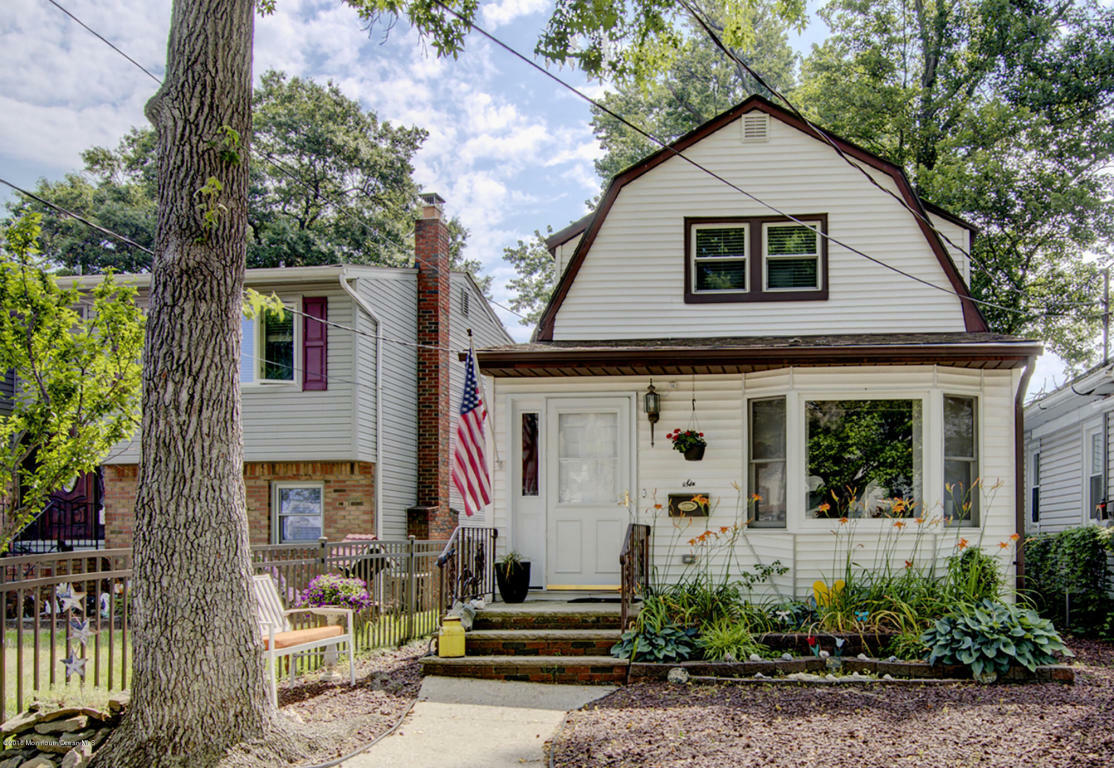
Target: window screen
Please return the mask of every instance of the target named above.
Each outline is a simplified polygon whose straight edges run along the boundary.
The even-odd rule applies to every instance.
[[[694,291],[747,291],[747,226],[726,228],[701,227],[694,230],[694,248],[693,253]]]
[[[809,226],[796,224],[786,225],[767,225],[765,232],[766,264],[766,288],[774,290],[785,289],[819,289],[819,246],[818,223],[809,222]]]

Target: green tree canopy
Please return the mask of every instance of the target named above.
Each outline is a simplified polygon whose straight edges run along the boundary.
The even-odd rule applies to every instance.
[[[413,180],[412,158],[428,134],[421,128],[394,127],[346,96],[334,85],[268,71],[254,94],[248,259],[248,267],[306,266],[339,263],[405,265],[413,263],[413,222],[417,207],[418,188]],[[153,128],[131,129],[114,149],[96,146],[83,153],[84,172],[67,174],[61,181],[40,181],[34,193],[151,249],[155,240],[157,159]],[[112,269],[134,272],[150,270],[150,254],[103,236],[86,226],[28,199],[8,205],[14,213],[31,209],[43,215],[43,253],[49,261],[70,272],[91,273]],[[456,218],[449,221],[454,266],[471,271],[486,291],[492,278],[479,276],[480,261],[462,258],[468,231]]]
[[[820,10],[833,34],[805,60],[794,101],[820,125],[902,165],[924,198],[971,219],[982,229],[973,252],[972,286],[976,297],[1021,312],[981,307],[994,331],[1039,335],[1049,340],[1053,349],[1074,365],[1084,363],[1094,348],[1100,267],[1108,263],[1109,240],[1114,233],[1114,205],[1107,168],[1114,156],[1114,11],[1094,1],[1008,3],[1001,0],[935,0],[866,2],[835,0]]]
[[[78,474],[94,470],[104,460],[112,446],[132,435],[138,425],[140,402],[140,354],[143,342],[143,315],[134,302],[135,290],[106,277],[88,296],[88,311],[80,315],[76,310],[80,297],[75,289],[62,290],[51,275],[43,271],[38,243],[39,221],[34,213],[6,225],[0,235],[0,369],[13,372],[18,385],[7,414],[0,416],[0,472],[4,473],[7,503],[0,528],[0,549],[41,511],[48,496]]]
[[[556,260],[546,248],[544,235],[539,231],[534,231],[534,237],[527,241],[519,240],[515,246],[504,247],[504,258],[515,270],[516,276],[509,281],[507,285],[513,296],[510,303],[511,308],[522,315],[520,324],[530,326],[536,325],[539,320],[557,279],[557,269]],[[553,229],[549,228],[546,234],[551,234]]]

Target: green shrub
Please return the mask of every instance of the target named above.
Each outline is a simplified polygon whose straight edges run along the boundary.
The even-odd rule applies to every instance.
[[[951,597],[966,602],[979,602],[983,600],[996,600],[999,596],[1004,583],[997,559],[986,553],[977,547],[969,547],[959,554],[949,557],[947,569],[947,585]]]
[[[766,655],[771,650],[766,646],[756,641],[745,623],[722,620],[713,624],[702,627],[697,643],[703,653],[704,658],[711,660],[731,660],[746,661],[751,654]]]
[[[623,633],[619,642],[611,648],[611,655],[623,659],[634,661],[657,662],[667,663],[684,661],[690,658],[695,646],[696,629],[681,629],[672,624],[659,628],[633,628]]]
[[[1083,526],[1052,534],[1042,534],[1027,540],[1024,547],[1026,588],[1041,614],[1080,634],[1102,634],[1111,614],[1108,593],[1114,580],[1110,570],[1107,553],[1114,542],[1110,530],[1092,526]]]
[[[1038,616],[1035,611],[990,600],[984,600],[979,604],[963,606],[954,613],[936,620],[921,637],[921,642],[929,649],[928,662],[967,665],[978,682],[993,682],[998,675],[1006,673],[1012,664],[1019,664],[1033,672],[1037,666],[1056,662],[1055,651],[1070,655],[1051,622]]]
[[[888,653],[902,660],[910,661],[923,659],[929,654],[929,649],[922,639],[923,633],[918,629],[911,629],[899,633],[893,637],[886,649]]]

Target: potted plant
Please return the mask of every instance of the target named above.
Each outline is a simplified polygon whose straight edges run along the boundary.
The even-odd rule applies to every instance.
[[[693,461],[699,461],[703,458],[706,446],[703,432],[698,432],[693,429],[682,430],[678,428],[668,434],[667,438],[672,441],[674,450],[683,454],[686,460]]]
[[[522,603],[526,598],[529,589],[530,577],[530,562],[523,560],[521,554],[510,550],[496,565],[495,570],[500,596],[505,603]]]

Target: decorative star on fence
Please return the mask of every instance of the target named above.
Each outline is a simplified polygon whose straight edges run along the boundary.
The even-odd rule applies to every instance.
[[[72,649],[70,654],[61,661],[65,667],[65,671],[67,682],[72,675],[79,674],[84,682],[85,674],[86,659],[77,657]]]
[[[81,599],[75,592],[71,584],[66,583],[59,586],[56,592],[56,598],[60,601],[62,611],[72,609],[83,612]]]
[[[94,636],[94,631],[91,629],[89,620],[85,620],[71,619],[70,623],[71,633],[74,642],[83,645],[87,644],[90,638]]]

